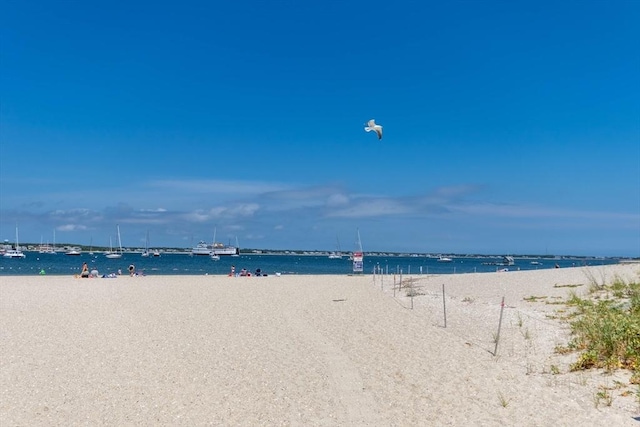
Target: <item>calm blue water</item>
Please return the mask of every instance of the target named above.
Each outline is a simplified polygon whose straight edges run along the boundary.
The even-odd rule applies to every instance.
[[[237,272],[244,268],[252,272],[259,268],[265,273],[272,275],[277,272],[283,274],[348,274],[352,272],[352,264],[346,257],[342,259],[329,259],[325,256],[267,255],[242,255],[238,257],[222,257],[218,262],[205,257],[197,257],[184,254],[164,254],[160,257],[142,257],[138,254],[124,254],[121,259],[106,259],[103,254],[72,256],[61,254],[42,254],[35,252],[25,252],[27,259],[8,259],[0,257],[0,276],[19,275],[37,275],[42,270],[49,275],[70,275],[79,274],[83,262],[87,262],[90,269],[97,268],[100,274],[116,273],[119,269],[126,274],[129,265],[134,263],[137,271],[143,271],[147,275],[227,275],[234,264]],[[447,263],[438,262],[436,258],[402,256],[364,256],[364,272],[369,275],[377,266],[385,272],[393,273],[402,270],[402,274],[444,274],[482,272],[492,272],[505,267],[494,264],[502,262],[501,258],[454,258],[453,262]],[[556,262],[561,267],[610,264],[618,263],[618,259],[525,259],[515,258],[515,265],[507,267],[511,270],[528,270],[554,268]]]

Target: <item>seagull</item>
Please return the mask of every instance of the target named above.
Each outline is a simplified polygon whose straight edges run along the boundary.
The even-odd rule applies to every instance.
[[[372,119],[368,121],[367,126],[363,129],[368,132],[373,131],[375,131],[378,136],[378,139],[381,140],[382,138],[382,126],[376,124],[374,119]]]

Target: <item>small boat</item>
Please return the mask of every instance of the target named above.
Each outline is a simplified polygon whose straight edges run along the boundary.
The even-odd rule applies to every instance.
[[[114,252],[112,248],[112,244],[111,237],[110,238],[110,251],[106,253],[105,252],[105,257],[109,259],[117,259],[122,257],[122,249],[120,233],[119,226],[117,226],[118,245],[119,249],[118,252]]]
[[[211,254],[210,257],[212,260],[216,261],[220,260],[220,256],[216,254]]]
[[[77,256],[81,255],[81,251],[76,248],[72,248],[65,252],[65,255],[73,256]]]
[[[333,252],[331,252],[328,256],[329,259],[342,259],[342,254],[340,248],[339,240],[337,240],[337,250]]]
[[[443,256],[439,256],[437,261],[440,262],[451,262],[453,261],[452,258]]]
[[[145,243],[145,249],[142,253],[141,256],[144,257],[149,257],[150,253],[148,248],[149,244],[149,236],[148,231],[147,231]]]
[[[4,258],[12,258],[17,259],[22,258],[26,258],[26,255],[21,251],[17,249],[9,249],[8,251],[7,249],[3,255]]]
[[[16,225],[16,239],[15,248],[7,248],[4,253],[3,256],[5,258],[19,259],[26,258],[26,255],[19,249],[18,238],[18,229]]]
[[[155,257],[160,257],[160,252],[158,250],[154,250],[152,253],[152,256]]]
[[[238,257],[240,256],[239,249],[238,237],[236,235],[236,245],[235,247],[230,245],[224,248],[223,251],[228,252],[234,251],[231,254],[232,257]],[[220,254],[220,252],[219,251],[215,251],[216,254]]]

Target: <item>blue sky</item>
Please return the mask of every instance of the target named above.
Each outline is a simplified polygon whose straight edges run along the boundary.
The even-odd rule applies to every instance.
[[[17,223],[21,242],[52,241],[55,228],[56,241],[107,246],[119,223],[124,246],[142,246],[148,230],[152,245],[187,247],[201,239],[234,243],[237,236],[241,247],[285,249],[335,249],[337,238],[342,249],[351,251],[359,228],[365,250],[404,252],[640,256],[640,25],[640,1],[523,2],[493,1],[373,1],[97,2],[64,1],[44,2],[0,0],[0,239],[14,240]],[[362,127],[372,117],[385,128],[382,142]]]

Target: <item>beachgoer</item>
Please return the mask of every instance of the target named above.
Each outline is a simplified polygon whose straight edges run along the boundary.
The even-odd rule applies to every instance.
[[[91,269],[91,277],[95,278],[99,277],[99,273],[97,269],[95,267],[92,271]]]
[[[128,268],[130,275],[130,276],[134,276],[135,272],[135,267],[132,263]]]
[[[84,262],[82,266],[82,270],[81,275],[82,278],[88,278],[90,273],[89,272],[88,266],[86,262]]]
[[[231,268],[229,276],[231,277],[235,276],[235,265],[232,265]]]

